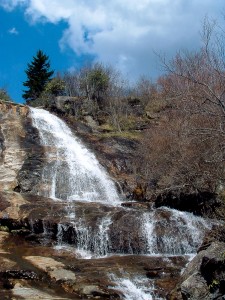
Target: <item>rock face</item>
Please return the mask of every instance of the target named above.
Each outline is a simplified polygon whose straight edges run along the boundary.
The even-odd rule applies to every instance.
[[[167,191],[158,195],[155,201],[155,206],[158,207],[165,206],[179,210],[191,212],[197,215],[214,218],[217,217],[221,218],[225,218],[225,216],[221,215],[221,210],[225,212],[225,206],[224,201],[219,201],[217,193],[203,192],[191,192],[184,189],[176,189],[174,190]]]
[[[31,192],[37,183],[41,175],[44,157],[44,151],[40,145],[38,133],[36,129],[32,127],[32,122],[29,116],[29,108],[25,106],[3,102],[0,102],[0,161],[1,165],[0,174],[0,190],[13,190],[21,192]]]
[[[23,164],[26,157],[26,149],[23,147],[21,147],[21,141],[26,137],[26,132],[23,125],[26,117],[28,113],[28,109],[27,107],[11,104],[0,102],[0,160],[1,164],[0,175],[0,190],[5,190],[12,189],[16,187],[18,183],[17,179],[17,175]]]
[[[20,145],[26,152],[23,164],[17,175],[17,185],[14,189],[15,191],[24,193],[25,192],[33,193],[40,180],[40,179],[44,165],[45,155],[45,149],[40,145],[39,134],[36,128],[33,127],[31,118],[28,115],[25,119],[23,124],[26,134],[23,140],[22,139]]]
[[[225,243],[219,242],[213,242],[207,249],[200,252],[197,255],[187,266],[182,276],[181,281],[176,290],[171,295],[170,299],[174,299],[173,297],[177,297],[176,299],[180,299],[180,295],[185,300],[189,299],[192,300],[203,300],[222,299],[225,294]]]

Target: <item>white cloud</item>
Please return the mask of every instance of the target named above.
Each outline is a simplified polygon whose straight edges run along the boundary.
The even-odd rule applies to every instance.
[[[26,4],[27,2],[27,0],[0,0],[0,6],[4,8],[5,10],[12,11],[16,6]]]
[[[18,35],[19,33],[15,27],[14,27],[10,29],[9,28],[8,32],[13,35]]]
[[[213,15],[219,15],[221,8],[223,10],[224,0],[123,0],[47,0],[0,0],[0,5],[6,8],[8,7],[12,8],[18,5],[24,5],[26,14],[32,22],[47,22],[56,23],[62,20],[68,22],[68,27],[62,35],[60,43],[61,47],[71,47],[75,52],[79,54],[83,53],[95,55],[99,60],[117,66],[132,77],[138,73],[150,73],[155,67],[156,58],[152,51],[173,54],[181,48],[195,48],[199,42],[199,31],[201,26],[201,22],[205,14]]]

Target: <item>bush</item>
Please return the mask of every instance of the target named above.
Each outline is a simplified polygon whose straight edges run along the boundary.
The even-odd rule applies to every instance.
[[[5,89],[4,88],[0,88],[0,100],[10,102],[12,102],[12,100]]]

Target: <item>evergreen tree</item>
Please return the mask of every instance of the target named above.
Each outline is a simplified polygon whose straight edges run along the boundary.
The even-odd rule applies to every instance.
[[[33,61],[30,63],[28,63],[28,67],[26,71],[25,70],[28,79],[23,84],[24,86],[28,88],[28,90],[24,91],[23,98],[28,102],[29,102],[38,98],[45,88],[46,84],[50,81],[52,75],[53,75],[54,71],[50,70],[50,66],[49,57],[40,50],[38,50],[36,56],[33,57]]]

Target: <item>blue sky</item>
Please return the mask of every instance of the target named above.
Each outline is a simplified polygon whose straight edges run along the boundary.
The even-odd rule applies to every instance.
[[[205,15],[215,19],[222,19],[222,14],[225,10],[225,0],[107,0],[85,0],[0,0],[0,87],[6,88],[12,98],[18,102],[23,102],[22,95],[23,87],[22,83],[26,80],[25,69],[39,48],[43,50],[50,58],[52,69],[62,72],[81,67],[85,63],[94,59],[115,66],[127,77],[132,80],[143,74],[153,77],[160,73],[160,67],[154,52],[165,54],[169,57],[173,56],[177,51],[187,49],[192,50],[198,48],[201,44],[199,35]]]

